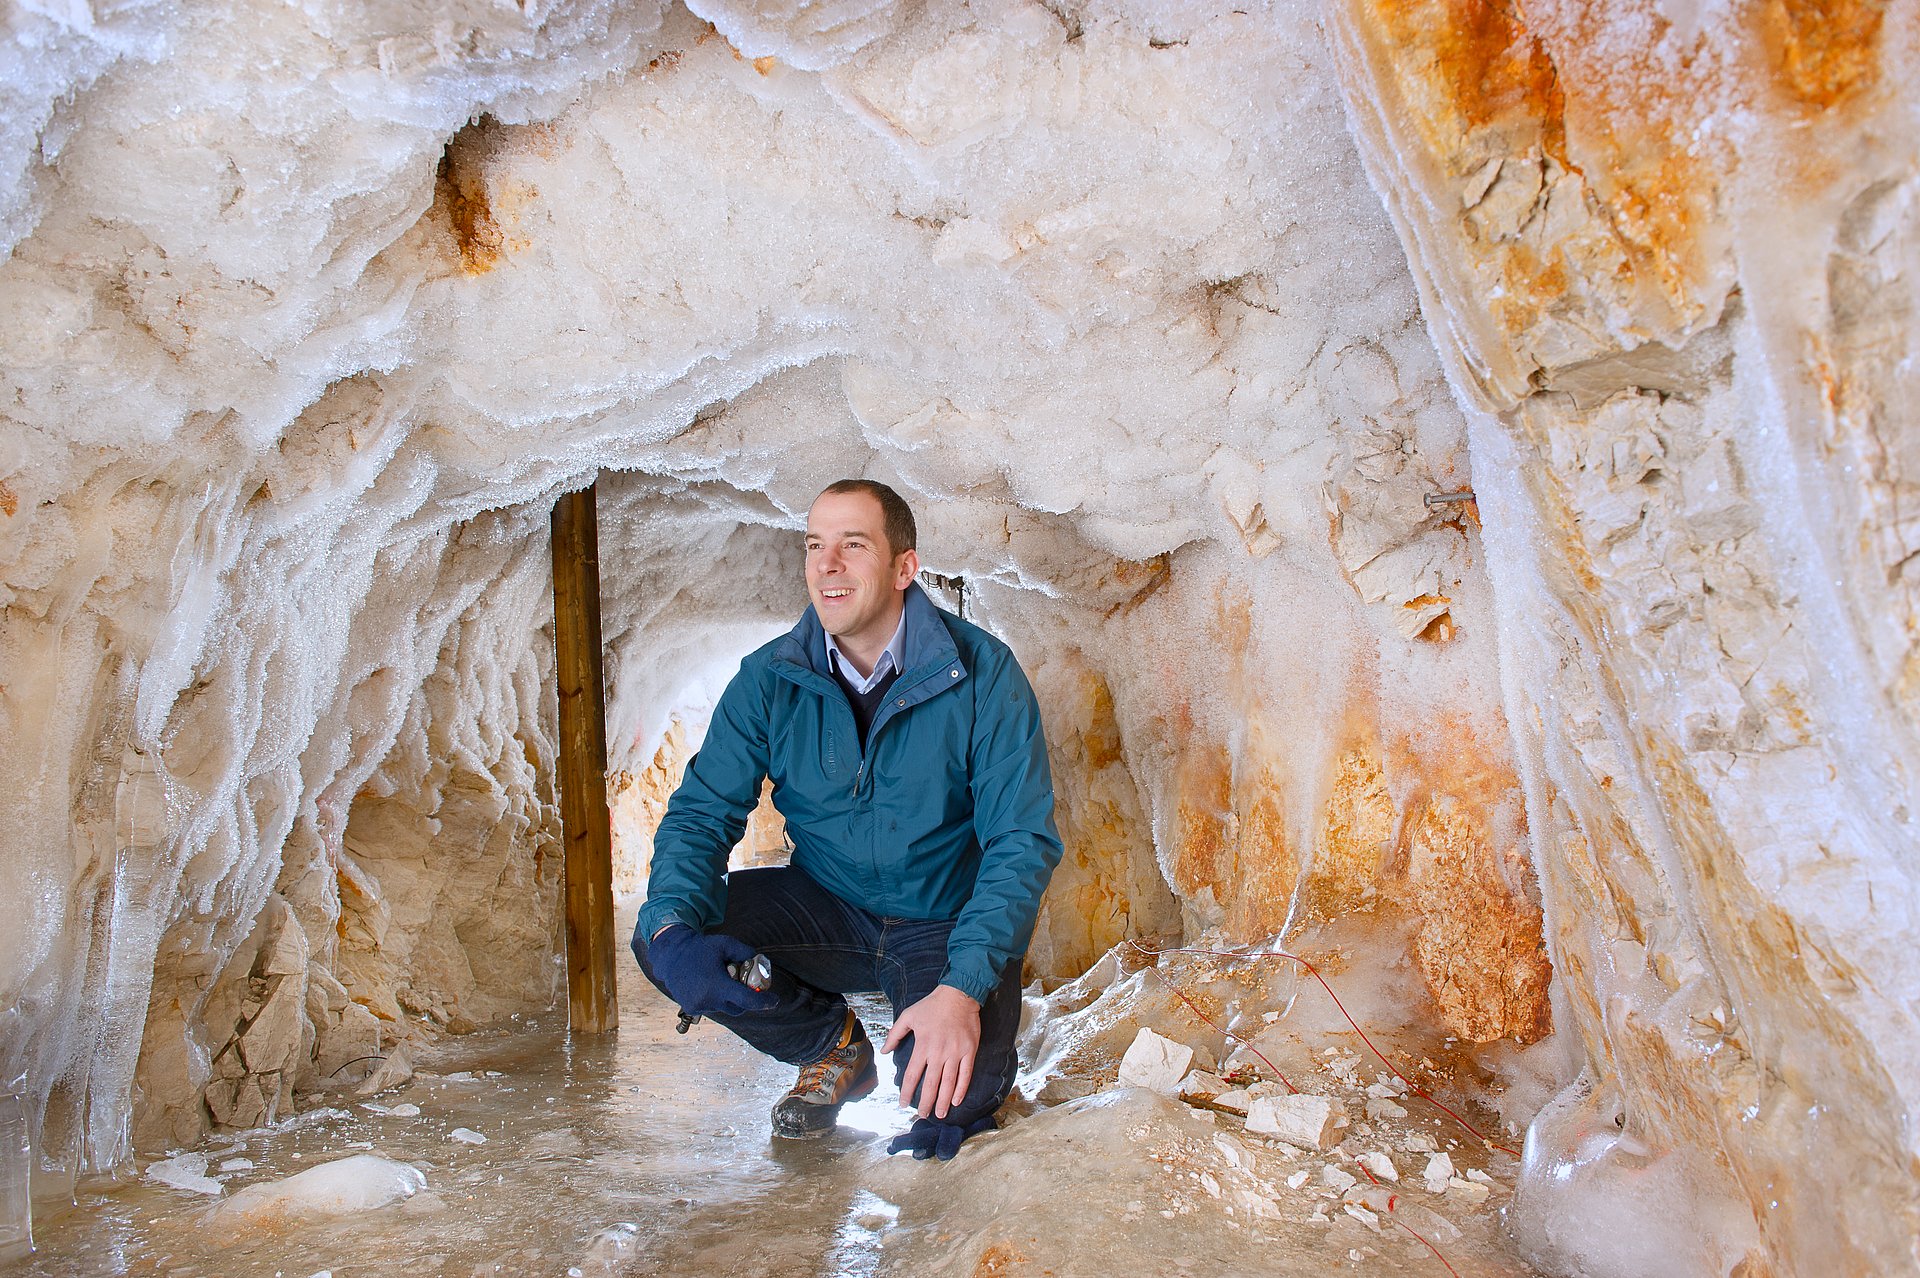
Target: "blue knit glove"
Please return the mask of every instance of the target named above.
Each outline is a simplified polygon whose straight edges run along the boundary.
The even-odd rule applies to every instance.
[[[779,1001],[771,991],[755,991],[726,972],[727,963],[751,960],[755,949],[738,938],[722,934],[703,934],[683,924],[670,924],[646,944],[653,972],[689,1016],[735,1015],[771,1010]]]
[[[916,1161],[936,1157],[942,1161],[952,1160],[965,1139],[997,1127],[993,1115],[989,1114],[963,1126],[923,1117],[916,1119],[909,1130],[893,1138],[888,1147],[888,1155],[910,1151]]]

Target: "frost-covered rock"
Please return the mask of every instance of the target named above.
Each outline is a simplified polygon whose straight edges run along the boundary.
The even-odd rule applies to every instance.
[[[217,1197],[224,1193],[224,1185],[206,1175],[208,1161],[205,1155],[189,1152],[149,1164],[144,1173],[146,1179],[174,1188]]]
[[[377,1209],[412,1196],[426,1186],[425,1174],[410,1165],[368,1154],[357,1154],[316,1166],[280,1180],[251,1185],[234,1193],[217,1208],[212,1219],[219,1225],[257,1227],[278,1222],[344,1216]]]

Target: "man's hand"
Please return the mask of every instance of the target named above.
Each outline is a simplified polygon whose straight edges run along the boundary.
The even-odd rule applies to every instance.
[[[941,985],[899,1014],[882,1048],[890,1054],[911,1033],[914,1047],[899,1089],[903,1104],[912,1105],[917,1094],[919,1116],[944,1118],[965,1097],[971,1078],[981,1033],[979,1003],[954,987]]]
[[[730,976],[726,964],[752,959],[754,948],[738,938],[721,934],[702,934],[683,924],[672,924],[657,932],[648,943],[648,957],[654,973],[689,1016],[733,1015],[770,1010],[778,1001],[774,994],[755,990]]]

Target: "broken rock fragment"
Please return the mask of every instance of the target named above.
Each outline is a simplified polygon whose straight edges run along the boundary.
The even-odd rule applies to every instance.
[[[1357,1155],[1357,1161],[1378,1179],[1390,1182],[1396,1182],[1400,1179],[1398,1171],[1388,1154],[1376,1151],[1368,1151]]]
[[[1192,1048],[1164,1037],[1147,1028],[1142,1028],[1123,1057],[1118,1076],[1118,1085],[1142,1087],[1169,1096],[1176,1094],[1192,1063],[1194,1053]]]
[[[1192,1103],[1212,1103],[1220,1096],[1232,1090],[1216,1075],[1198,1069],[1188,1072],[1177,1087],[1180,1099]]]
[[[1336,1127],[1345,1116],[1343,1103],[1335,1099],[1306,1092],[1291,1095],[1262,1097],[1253,1100],[1248,1109],[1247,1126],[1249,1133],[1271,1136],[1304,1149],[1323,1153],[1334,1143]]]

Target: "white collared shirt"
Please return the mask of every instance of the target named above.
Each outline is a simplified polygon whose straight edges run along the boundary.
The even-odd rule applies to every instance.
[[[891,672],[904,672],[904,632],[906,618],[904,608],[899,623],[886,648],[875,663],[871,675],[862,677],[851,661],[845,657],[831,632],[824,635],[830,671],[837,669],[842,677],[861,694],[870,693]]]

